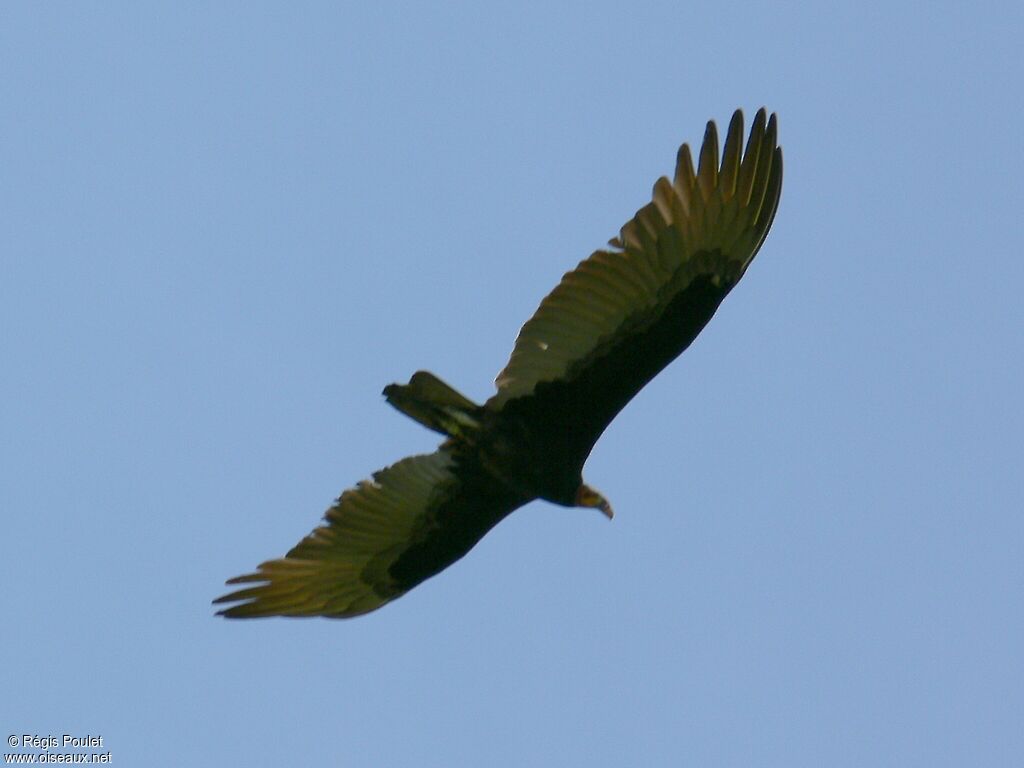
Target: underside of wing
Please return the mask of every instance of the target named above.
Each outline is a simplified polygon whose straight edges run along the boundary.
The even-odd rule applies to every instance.
[[[486,407],[500,410],[512,401],[557,392],[545,417],[575,425],[581,441],[595,439],[618,410],[649,380],[693,340],[757,253],[773,220],[781,191],[782,155],[776,144],[776,119],[759,110],[743,153],[743,114],[737,110],[730,124],[720,165],[716,124],[708,124],[696,172],[687,145],[680,147],[674,181],[662,177],[654,186],[653,201],[638,212],[606,250],[597,251],[566,276],[543,301],[534,316],[522,327],[509,361],[496,379],[497,391]],[[591,424],[580,423],[585,410]],[[576,381],[583,389],[569,390]]]
[[[217,599],[214,603],[234,603],[219,613],[232,619],[274,616],[301,616],[352,617],[377,609],[461,557],[495,524],[524,501],[511,497],[471,460],[463,461],[444,448],[434,453],[405,458],[344,493],[326,513],[324,522],[282,558],[260,564],[256,572],[231,579],[226,583],[249,585]]]

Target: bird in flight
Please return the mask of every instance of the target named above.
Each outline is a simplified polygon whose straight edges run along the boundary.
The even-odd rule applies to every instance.
[[[696,169],[687,144],[680,147],[673,181],[662,176],[654,185],[652,201],[639,210],[614,239],[566,274],[520,331],[509,360],[495,380],[497,392],[482,405],[475,404],[429,372],[417,371],[407,384],[387,385],[383,393],[391,406],[445,437],[436,452],[404,458],[343,493],[324,515],[324,522],[281,558],[261,563],[256,571],[227,581],[241,587],[214,602],[227,605],[218,613],[230,618],[285,616],[346,618],[368,613],[397,598],[465,555],[487,532],[514,510],[538,498],[566,507],[593,507],[612,518],[609,501],[582,481],[582,468],[597,440],[621,409],[657,374],[691,344],[744,273],[766,237],[777,209],[782,183],[782,151],[777,145],[777,119],[759,109],[743,151],[743,113],[733,113],[720,162],[716,123],[708,122]]]

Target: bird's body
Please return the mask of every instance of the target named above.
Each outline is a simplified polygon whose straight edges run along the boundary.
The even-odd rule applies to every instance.
[[[447,437],[435,453],[406,458],[345,492],[325,515],[326,522],[280,559],[263,563],[255,573],[229,580],[229,584],[253,584],[216,600],[234,604],[220,612],[232,618],[275,615],[349,617],[379,608],[462,557],[494,526],[518,507],[538,498],[564,506],[596,507],[611,517],[608,501],[582,481],[582,467],[604,429],[641,388],[691,344],[744,273],[766,236],[777,207],[781,189],[782,153],[776,145],[776,124],[762,110],[757,113],[745,151],[741,155],[742,115],[737,111],[730,124],[721,167],[715,123],[709,123],[696,172],[685,144],[680,150],[674,182],[661,178],[655,186],[653,201],[638,212],[606,250],[598,251],[563,278],[520,332],[508,364],[496,379],[497,393],[479,406],[427,372],[417,372],[407,385],[389,385],[383,393],[395,408]]]

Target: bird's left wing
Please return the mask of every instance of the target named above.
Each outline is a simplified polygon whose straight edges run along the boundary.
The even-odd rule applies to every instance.
[[[250,585],[216,599],[214,603],[235,603],[219,612],[230,619],[275,616],[303,616],[352,617],[375,610],[460,558],[496,523],[527,500],[512,496],[482,471],[472,458],[464,461],[443,447],[434,453],[409,457],[373,475],[372,479],[346,491],[326,513],[324,522],[282,558],[262,563],[256,572],[231,579],[226,583]]]

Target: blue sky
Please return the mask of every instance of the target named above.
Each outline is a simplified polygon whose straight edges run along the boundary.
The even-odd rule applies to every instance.
[[[0,11],[0,571],[2,734],[101,734],[118,765],[561,766],[684,765],[845,766],[1012,765],[1024,756],[1024,481],[1021,476],[1023,104],[1020,4],[593,4],[157,4],[5,3]],[[379,612],[354,620],[224,622],[209,606],[225,580],[285,551],[312,528],[338,492],[402,456],[433,449],[434,436],[384,405],[380,388],[426,367],[474,398],[486,398],[519,328],[562,274],[617,232],[672,166],[679,142],[700,142],[705,121],[763,105],[778,113],[787,169],[779,215],[763,250],[702,337],[623,412],[596,447],[584,473],[615,504],[616,520],[535,502],[506,520],[460,563]]]

